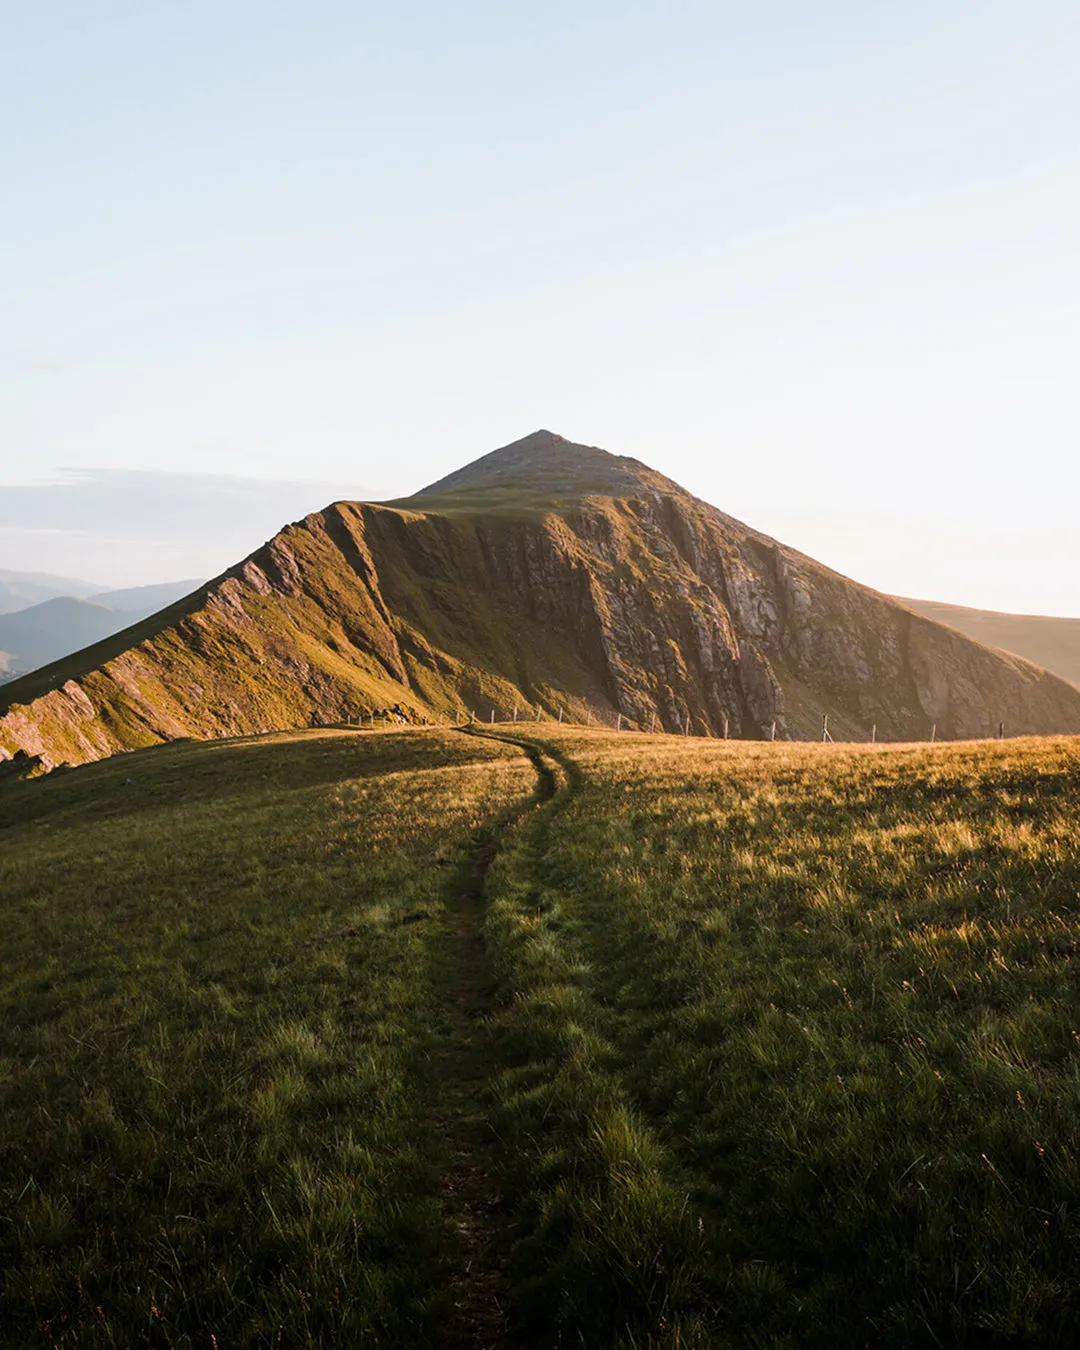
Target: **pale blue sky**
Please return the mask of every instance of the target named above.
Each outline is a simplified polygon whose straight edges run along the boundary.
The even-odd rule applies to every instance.
[[[327,484],[375,497],[400,495],[537,426],[640,457],[732,513],[880,588],[979,605],[1080,614],[1076,361],[1080,345],[1080,6],[1064,3],[794,3],[493,3],[368,5],[331,0],[46,0],[0,3],[0,565],[83,573],[112,585],[217,571],[234,560],[235,537],[265,536],[268,502],[315,509]],[[238,499],[235,532],[194,528],[189,490],[162,523],[177,480],[130,470],[272,480],[245,499],[230,481],[205,488]],[[101,499],[82,529],[40,533],[51,500],[77,506],[69,477],[47,494],[12,493],[74,468],[126,487],[110,520]],[[131,484],[144,484],[152,528],[140,526]]]

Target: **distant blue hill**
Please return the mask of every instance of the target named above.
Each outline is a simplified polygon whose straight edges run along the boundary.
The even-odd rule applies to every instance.
[[[72,578],[38,572],[29,572],[0,569],[0,616],[17,611],[53,598],[70,597],[85,599],[102,590],[100,584]]]
[[[90,596],[56,595],[12,612],[0,613],[0,681],[15,678],[112,635],[194,591],[202,584],[200,579],[188,580],[110,591],[98,591]],[[50,578],[47,585],[60,579]]]

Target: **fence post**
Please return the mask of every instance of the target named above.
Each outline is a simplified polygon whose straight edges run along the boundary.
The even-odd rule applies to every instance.
[[[931,738],[931,742],[932,744],[936,742],[936,723],[934,723],[932,727]]]
[[[655,731],[656,719],[655,709],[652,714],[650,728],[650,733],[653,733]]]
[[[490,722],[493,726],[495,719],[495,711],[492,707],[490,715]]]
[[[591,727],[591,710],[587,710],[587,727]]]
[[[729,737],[729,719],[726,715],[724,718],[723,739],[728,741]]]
[[[775,719],[771,722],[770,735],[770,742],[775,742],[776,728],[776,723]]]
[[[871,743],[876,743],[877,728],[875,723],[872,728]]]
[[[998,738],[1002,741],[1005,737],[1005,724],[1003,720],[999,724],[999,734]]]
[[[828,715],[823,713],[822,720],[822,743],[825,743],[830,738],[828,728]]]
[[[563,717],[563,710],[560,705],[558,721],[561,726]]]
[[[616,730],[617,732],[621,730],[621,713],[619,713],[617,719],[617,723]]]

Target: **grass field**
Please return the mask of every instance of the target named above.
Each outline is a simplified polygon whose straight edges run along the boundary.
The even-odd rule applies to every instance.
[[[534,774],[524,758],[493,743],[446,735],[325,733],[152,750],[3,790],[0,813],[0,1344],[12,1345],[409,1344],[423,1341],[446,1309],[441,1269],[445,1234],[437,1196],[443,1144],[425,1124],[434,1091],[430,1059],[446,1029],[443,964],[448,902],[465,848],[478,829],[532,792]]]
[[[1080,747],[1070,741],[893,749],[708,745],[565,733],[553,745],[574,780],[562,807],[503,856],[489,922],[508,999],[501,1015],[504,1061],[498,1092],[507,1127],[516,1126],[521,1275],[552,1336],[574,1333],[595,1344],[621,1331],[627,1344],[878,1345],[1073,1345],[1080,1330],[1080,991],[1077,987]]]
[[[495,735],[536,737],[531,765],[519,747],[457,732],[316,733],[157,749],[0,790],[0,1340],[11,1345],[229,1345],[1072,1346],[1080,1333],[1080,923],[1080,743],[1060,740],[906,747],[761,745],[503,726]]]

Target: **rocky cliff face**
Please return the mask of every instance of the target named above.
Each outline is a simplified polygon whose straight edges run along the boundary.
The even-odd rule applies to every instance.
[[[287,528],[230,573],[139,627],[0,690],[0,756],[23,750],[50,763],[83,761],[181,736],[218,737],[344,720],[384,709],[415,721],[475,709],[480,717],[543,712],[674,731],[757,738],[815,737],[826,713],[835,738],[917,739],[988,736],[1005,720],[1011,733],[1080,732],[1080,692],[1029,663],[984,648],[768,539],[693,497],[644,465],[541,432],[463,469],[414,498],[388,505],[340,503]]]

